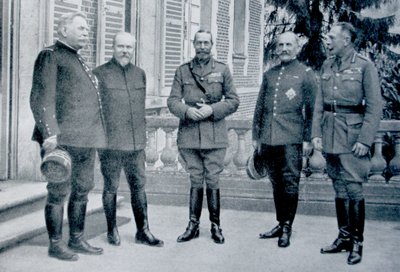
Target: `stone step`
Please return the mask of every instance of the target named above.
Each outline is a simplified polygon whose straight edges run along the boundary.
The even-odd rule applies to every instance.
[[[1,182],[0,185],[1,190],[0,195],[0,223],[29,213],[43,207],[46,197],[47,193],[46,188],[47,183],[41,182],[13,181],[9,181],[5,182]]]
[[[3,185],[1,189],[0,210],[0,216],[2,220],[0,223],[0,252],[6,249],[16,245],[21,242],[46,232],[46,229],[43,210],[46,196],[45,184],[36,182],[19,184],[5,188]],[[101,194],[95,193],[90,193],[87,209],[87,215],[103,211]],[[123,197],[119,196],[117,199],[118,205],[123,201]],[[67,223],[67,212],[64,213],[64,223]],[[21,207],[25,207],[26,211],[22,212]],[[67,203],[65,205],[65,210],[66,212]],[[9,216],[12,214],[16,214],[18,215]]]

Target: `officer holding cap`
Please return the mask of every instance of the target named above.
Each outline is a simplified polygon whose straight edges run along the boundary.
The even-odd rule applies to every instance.
[[[94,168],[96,148],[106,147],[105,129],[103,125],[102,107],[97,80],[81,56],[78,51],[87,45],[89,33],[86,17],[82,12],[64,14],[59,20],[58,29],[59,40],[52,46],[46,48],[40,52],[36,60],[34,68],[30,104],[35,121],[33,139],[39,143],[42,149],[42,155],[51,153],[60,146],[71,156],[71,178],[63,182],[52,180],[48,180],[47,188],[48,192],[47,201],[45,207],[45,219],[50,242],[48,252],[49,256],[60,260],[75,261],[79,259],[77,253],[97,255],[102,254],[102,248],[92,246],[84,239],[84,231],[88,193],[94,186]],[[69,195],[68,210],[68,217],[70,232],[68,248],[62,240],[62,230],[65,198]],[[64,156],[58,156],[59,160]]]
[[[291,230],[297,208],[300,174],[302,167],[302,142],[304,149],[304,154],[309,155],[312,150],[311,139],[311,129],[314,98],[317,87],[316,78],[312,70],[299,62],[296,57],[300,47],[297,36],[292,32],[286,32],[279,35],[276,42],[276,53],[281,63],[265,73],[254,113],[253,126],[253,146],[258,154],[255,159],[259,159],[266,169],[273,186],[273,193],[276,212],[276,218],[279,224],[270,231],[259,235],[262,239],[279,237],[278,247],[286,247],[290,245]]]

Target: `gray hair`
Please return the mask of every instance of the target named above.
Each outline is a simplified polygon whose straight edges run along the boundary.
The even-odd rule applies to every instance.
[[[86,20],[87,20],[87,16],[82,12],[78,12],[80,11],[76,12],[67,13],[61,16],[58,23],[57,30],[58,35],[61,36],[63,28],[72,22],[75,17],[81,17]]]

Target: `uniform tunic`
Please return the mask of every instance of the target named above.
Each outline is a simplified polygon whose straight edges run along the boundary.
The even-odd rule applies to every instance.
[[[273,146],[278,145],[299,144],[305,141],[311,142],[311,129],[314,101],[317,85],[315,75],[311,68],[308,68],[297,60],[294,60],[274,67],[264,74],[262,86],[261,86],[254,114],[253,123],[253,140],[257,140],[264,144]]]
[[[186,169],[189,173],[192,187],[202,188],[204,180],[209,188],[214,189],[219,188],[219,175],[223,169],[223,162],[228,141],[228,135],[225,121],[225,117],[235,112],[239,105],[239,99],[233,84],[233,79],[229,70],[228,66],[212,58],[202,68],[195,57],[191,62],[181,65],[176,71],[170,95],[167,102],[170,111],[180,119],[177,138],[177,144]],[[187,118],[186,113],[189,107],[197,107],[195,103],[205,103],[211,106],[213,110],[213,114],[208,118],[204,120],[196,121]],[[204,91],[197,85],[202,84]],[[194,77],[196,78],[198,82],[197,84]]]
[[[49,194],[47,201],[52,204],[61,205],[72,187],[70,198],[72,202],[78,201],[83,202],[87,201],[87,195],[94,186],[94,174],[95,148],[106,147],[105,131],[102,113],[102,103],[98,89],[97,80],[76,50],[58,40],[53,46],[46,48],[40,52],[35,62],[30,100],[30,104],[35,120],[35,126],[32,139],[41,145],[47,137],[57,136],[57,143],[65,148],[71,156],[72,164],[71,180],[62,184],[48,183],[47,187]]]
[[[218,148],[224,148],[228,146],[228,138],[225,120],[224,118],[236,111],[239,105],[239,99],[236,93],[236,89],[233,84],[233,79],[229,70],[228,66],[223,63],[211,58],[203,70],[195,59],[180,66],[177,70],[174,79],[170,95],[167,101],[169,110],[180,119],[177,142],[178,147],[185,148],[207,149]],[[206,120],[194,121],[186,117],[186,111],[191,106],[195,106],[198,103],[207,103],[213,108],[213,115]],[[190,70],[197,78],[206,91],[206,94],[198,87],[195,80]]]
[[[106,143],[104,128],[102,122],[101,102],[98,89],[97,80],[78,53],[74,49],[59,41],[54,45],[45,49],[39,53],[34,66],[33,81],[30,99],[30,103],[36,124],[32,139],[41,143],[50,136],[57,135],[58,144],[79,147],[104,147]]]
[[[144,71],[140,68],[130,63],[125,66],[121,66],[114,57],[110,61],[98,67],[93,71],[99,79],[100,91],[102,97],[108,142],[107,149],[99,149],[99,156],[101,164],[101,169],[104,179],[104,191],[115,194],[118,190],[121,170],[124,169],[131,192],[136,193],[143,191],[146,182],[145,171],[145,154],[144,150],[146,142],[145,104],[146,88],[146,76]]]
[[[378,128],[381,115],[382,105],[378,75],[373,63],[366,58],[358,54],[352,49],[342,57],[340,68],[334,58],[330,58],[325,61],[322,67],[321,74],[321,87],[316,99],[315,109],[312,133],[312,137],[322,137],[323,150],[327,157],[327,168],[329,176],[333,179],[341,179],[360,182],[367,181],[368,175],[370,168],[370,160],[369,155],[359,158],[355,157],[352,153],[352,149],[355,143],[359,142],[367,146],[371,147]],[[343,112],[340,106],[348,106],[357,107],[361,105],[364,108],[362,112],[351,111]]]

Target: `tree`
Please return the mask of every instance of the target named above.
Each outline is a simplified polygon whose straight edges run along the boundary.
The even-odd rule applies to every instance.
[[[266,25],[266,43],[264,61],[271,58],[270,50],[274,48],[273,39],[275,35],[287,30],[291,30],[308,38],[307,43],[303,46],[303,50],[299,55],[299,59],[318,71],[326,57],[326,55],[323,44],[323,34],[328,32],[333,23],[339,21],[351,22],[355,27],[358,33],[358,38],[356,42],[356,48],[359,50],[368,51],[368,46],[372,43],[377,51],[387,50],[388,45],[400,45],[400,35],[389,33],[389,28],[395,24],[395,15],[384,16],[379,18],[374,18],[362,15],[363,10],[373,7],[378,8],[384,4],[396,3],[396,0],[265,0],[266,6],[269,7],[273,6],[273,11],[267,12]],[[282,18],[279,13],[285,10],[289,15]]]

